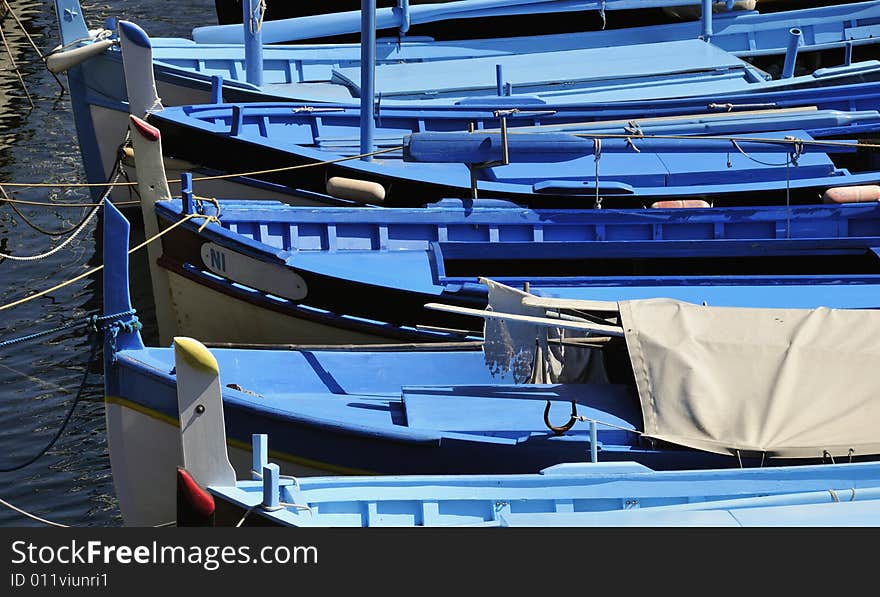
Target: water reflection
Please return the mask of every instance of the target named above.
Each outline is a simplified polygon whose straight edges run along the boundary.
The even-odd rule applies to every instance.
[[[72,525],[119,525],[121,521],[114,496],[105,431],[100,360],[89,372],[81,400],[61,438],[49,453],[24,470],[0,474],[0,498],[45,518]],[[69,102],[12,18],[2,18],[3,31],[35,106],[31,108],[4,47],[0,46],[0,183],[19,182],[76,183],[85,181]],[[57,431],[82,381],[89,350],[88,340],[79,329],[44,339],[0,349],[0,470],[25,461],[41,450]],[[0,306],[54,285],[101,263],[100,217],[65,249],[43,260],[20,262],[0,258]],[[43,330],[101,311],[101,278],[94,277],[0,313],[0,341]],[[119,0],[112,2],[81,2],[90,28],[101,26],[108,17],[124,17],[137,23],[154,36],[188,36],[193,26],[216,23],[211,0],[192,0],[168,10],[168,3],[145,0]],[[0,253],[24,256],[43,253],[67,237],[51,238],[31,228],[8,206],[0,203]],[[58,43],[53,1],[8,0],[13,10],[44,55]],[[38,227],[55,231],[73,227],[88,212],[86,207],[71,208],[19,205],[22,213]],[[132,290],[148,342],[156,343],[145,253],[132,258],[132,275],[141,283]],[[91,202],[87,189],[4,187],[14,199],[35,202]],[[0,525],[30,526],[39,524],[0,507]],[[136,224],[131,235],[133,244],[143,239],[142,228]]]

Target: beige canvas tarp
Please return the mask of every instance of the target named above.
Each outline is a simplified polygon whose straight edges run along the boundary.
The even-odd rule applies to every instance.
[[[835,458],[880,453],[880,310],[730,308],[702,306],[668,299],[619,301],[618,309],[642,407],[645,435],[680,445],[723,454],[763,453],[770,458],[822,457],[826,452]],[[500,321],[486,321],[486,363],[495,368],[518,368],[517,380],[535,383],[563,383],[571,379],[560,372],[582,373],[602,363],[598,354],[577,349],[563,352],[552,350],[561,331],[549,326]],[[596,304],[585,300],[545,299],[484,279],[490,290],[490,310],[540,316],[568,309],[590,311]],[[534,366],[529,380],[522,372],[529,362]],[[590,374],[591,381],[598,382],[602,375]]]
[[[678,444],[720,453],[760,452],[779,457],[822,457],[824,450],[836,457],[880,453],[880,311],[817,308],[812,310],[707,307],[666,299],[619,302],[620,313],[643,412],[646,434]]]

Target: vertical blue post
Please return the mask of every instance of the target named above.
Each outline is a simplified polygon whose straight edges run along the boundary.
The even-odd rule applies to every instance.
[[[268,509],[276,509],[280,508],[279,486],[280,470],[278,465],[274,463],[266,464],[262,469],[263,483],[263,495],[262,506]]]
[[[219,75],[211,75],[211,103],[218,104],[223,102],[223,77]]]
[[[798,51],[802,38],[802,33],[800,29],[796,28],[792,28],[790,31],[789,41],[785,57],[781,78],[785,79],[793,77],[795,69]]]
[[[702,29],[702,37],[704,41],[709,42],[713,34],[713,14],[712,12],[713,0],[702,0],[702,9],[701,13]]]
[[[501,64],[496,64],[496,81],[497,95],[502,97],[504,89],[503,72],[503,68]]]
[[[247,82],[257,86],[263,86],[263,69],[262,36],[261,32],[263,16],[260,0],[242,0],[244,36],[245,44],[245,65]]]
[[[848,41],[845,45],[845,57],[844,63],[847,67],[852,64],[853,50],[853,43]]]
[[[237,104],[232,106],[230,132],[230,136],[235,137],[240,135],[243,130],[243,107]]]
[[[195,212],[195,207],[192,189],[192,175],[189,171],[181,174],[181,195],[182,215],[188,215]]]
[[[373,109],[375,90],[376,30],[376,0],[361,0],[361,86],[360,119],[360,154],[366,154],[374,151],[374,132],[375,124],[373,116]],[[372,155],[360,158],[364,161],[372,161]]]
[[[590,452],[591,462],[595,463],[598,462],[598,443],[597,422],[594,420],[590,420]]]
[[[253,480],[259,480],[261,473],[268,462],[267,434],[252,434],[252,476]]]

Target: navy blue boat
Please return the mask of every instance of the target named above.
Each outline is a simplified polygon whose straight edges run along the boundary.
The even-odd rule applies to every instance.
[[[479,336],[482,323],[471,314],[439,313],[424,309],[425,303],[440,302],[477,310],[486,306],[487,291],[478,278],[487,277],[549,296],[610,300],[670,297],[698,304],[792,308],[875,308],[878,269],[873,249],[880,245],[880,203],[809,205],[805,206],[562,210],[532,210],[497,200],[443,201],[426,208],[293,207],[274,202],[220,200],[216,205],[194,200],[189,184],[181,200],[172,199],[163,170],[159,132],[133,116],[132,137],[139,166],[139,193],[145,230],[150,236],[173,226],[160,247],[151,247],[151,275],[162,341],[180,333],[212,342],[283,343],[442,341],[471,339]],[[219,224],[179,220],[198,211],[219,218]]]
[[[880,125],[877,111],[837,113],[816,112],[816,118],[842,118],[837,123],[810,125],[810,113],[767,114],[763,123],[753,114],[725,118],[683,118],[659,134],[650,133],[653,122],[575,126],[557,118],[542,118],[541,109],[516,113],[508,120],[475,109],[468,113],[394,112],[384,114],[375,130],[373,151],[380,152],[369,161],[361,160],[358,113],[341,110],[299,110],[292,105],[207,105],[171,108],[150,113],[145,120],[161,131],[165,155],[208,175],[251,173],[234,181],[277,189],[277,199],[293,203],[323,194],[326,203],[338,198],[394,207],[426,205],[444,198],[498,198],[534,207],[640,207],[667,199],[698,199],[720,206],[817,202],[829,188],[874,184],[880,177],[874,158],[877,148],[870,140]],[[451,133],[470,117],[479,128],[476,133]],[[494,132],[507,126],[510,133]]]

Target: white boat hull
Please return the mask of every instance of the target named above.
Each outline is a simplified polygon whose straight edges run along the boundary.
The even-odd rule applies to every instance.
[[[176,520],[176,468],[182,461],[182,455],[179,424],[169,417],[115,397],[105,397],[105,407],[109,450],[115,490],[125,526],[154,526],[171,523]],[[227,447],[229,456],[238,479],[251,479],[252,454],[250,449],[229,440]],[[296,476],[332,475],[333,472],[286,461],[273,454],[273,462],[280,464],[282,474]]]
[[[377,335],[348,330],[295,317],[264,308],[208,288],[177,274],[155,267],[159,275],[167,275],[171,294],[171,309],[175,316],[174,330],[159,330],[163,338],[178,335],[193,337],[209,343],[213,342],[275,344],[304,344],[308,345],[343,344],[371,344],[390,343],[401,341]]]

